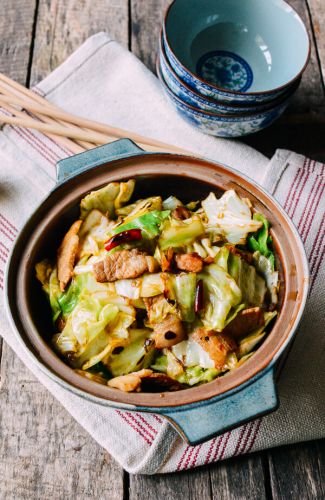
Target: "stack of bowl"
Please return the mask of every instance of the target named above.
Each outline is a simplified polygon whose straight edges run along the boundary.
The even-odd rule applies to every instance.
[[[180,114],[190,123],[207,134],[224,137],[237,137],[259,131],[272,123],[282,114],[300,83],[301,76],[307,65],[310,52],[310,44],[307,31],[300,17],[284,0],[174,0],[168,8],[164,19],[157,62],[157,74],[167,95]]]

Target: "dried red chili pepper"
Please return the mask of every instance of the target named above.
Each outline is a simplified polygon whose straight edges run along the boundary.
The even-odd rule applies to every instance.
[[[130,241],[134,241],[141,240],[142,238],[142,234],[140,229],[129,229],[131,230],[126,230],[119,233],[111,237],[105,244],[105,249],[108,251],[124,243],[126,243]]]
[[[204,292],[203,285],[203,281],[201,280],[199,280],[197,284],[195,296],[195,301],[194,305],[195,313],[198,313],[203,307]]]

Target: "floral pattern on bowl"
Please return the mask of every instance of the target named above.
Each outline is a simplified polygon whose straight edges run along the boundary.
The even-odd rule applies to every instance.
[[[180,78],[193,89],[200,94],[224,103],[234,103],[253,104],[266,103],[282,95],[288,88],[282,88],[276,92],[262,93],[257,95],[251,94],[236,94],[223,90],[219,90],[215,87],[199,80],[186,70],[176,58],[166,42],[164,37],[164,47],[168,61],[173,69]]]
[[[273,123],[284,112],[290,101],[290,96],[280,104],[272,108],[260,113],[244,114],[236,116],[232,115],[230,116],[211,113],[197,109],[185,103],[175,95],[168,87],[164,80],[159,67],[157,67],[157,72],[163,88],[167,96],[180,115],[189,123],[197,129],[209,135],[228,138],[240,137],[260,131]]]
[[[197,71],[198,75],[209,83],[213,84],[225,89],[245,92],[251,87],[253,80],[253,73],[251,68],[247,62],[238,55],[228,51],[220,50],[216,50],[203,55],[199,60],[197,64]]]
[[[173,70],[167,60],[161,40],[159,52],[159,59],[158,64],[160,64],[160,69],[166,84],[173,93],[186,103],[197,108],[197,109],[221,114],[241,114],[247,112],[251,113],[264,111],[264,110],[269,109],[272,103],[264,103],[256,105],[253,104],[249,105],[242,105],[237,103],[234,105],[230,104],[224,104],[221,102],[216,101],[211,98],[202,96],[196,92],[179,78],[177,74]]]

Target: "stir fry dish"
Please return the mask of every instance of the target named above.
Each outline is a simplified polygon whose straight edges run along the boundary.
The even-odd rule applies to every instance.
[[[53,261],[46,259],[36,265],[36,274],[48,299],[52,312],[54,331],[52,342],[57,353],[78,373],[98,383],[129,392],[148,392],[178,390],[211,381],[240,366],[253,355],[268,333],[276,315],[279,287],[279,275],[276,269],[269,224],[263,214],[256,212],[248,199],[241,198],[234,190],[226,191],[219,199],[212,191],[206,199],[183,204],[175,195],[164,199],[157,196],[130,202],[135,185],[134,179],[126,182],[114,182],[85,196],[80,202],[80,217],[72,225],[65,235]]]

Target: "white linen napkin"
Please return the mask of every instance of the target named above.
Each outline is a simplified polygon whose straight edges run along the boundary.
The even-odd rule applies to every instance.
[[[149,474],[187,469],[241,454],[287,443],[325,437],[325,382],[323,357],[325,342],[322,302],[325,273],[323,265],[324,247],[324,165],[287,151],[278,151],[271,161],[249,147],[234,141],[205,136],[188,125],[179,117],[163,96],[158,80],[134,56],[102,33],[90,38],[63,64],[37,86],[37,91],[70,112],[137,132],[187,149],[226,164],[243,172],[268,189],[283,206],[297,226],[305,244],[311,270],[311,289],[305,315],[278,383],[280,406],[278,411],[195,447],[187,446],[166,420],[159,416],[116,410],[91,403],[65,390],[39,371],[29,360],[22,346],[17,342],[10,329],[3,306],[4,268],[17,233],[32,211],[55,184],[55,163],[70,153],[39,133],[10,126],[3,127],[0,138],[0,333],[35,375],[51,392],[83,427],[129,472]]]

